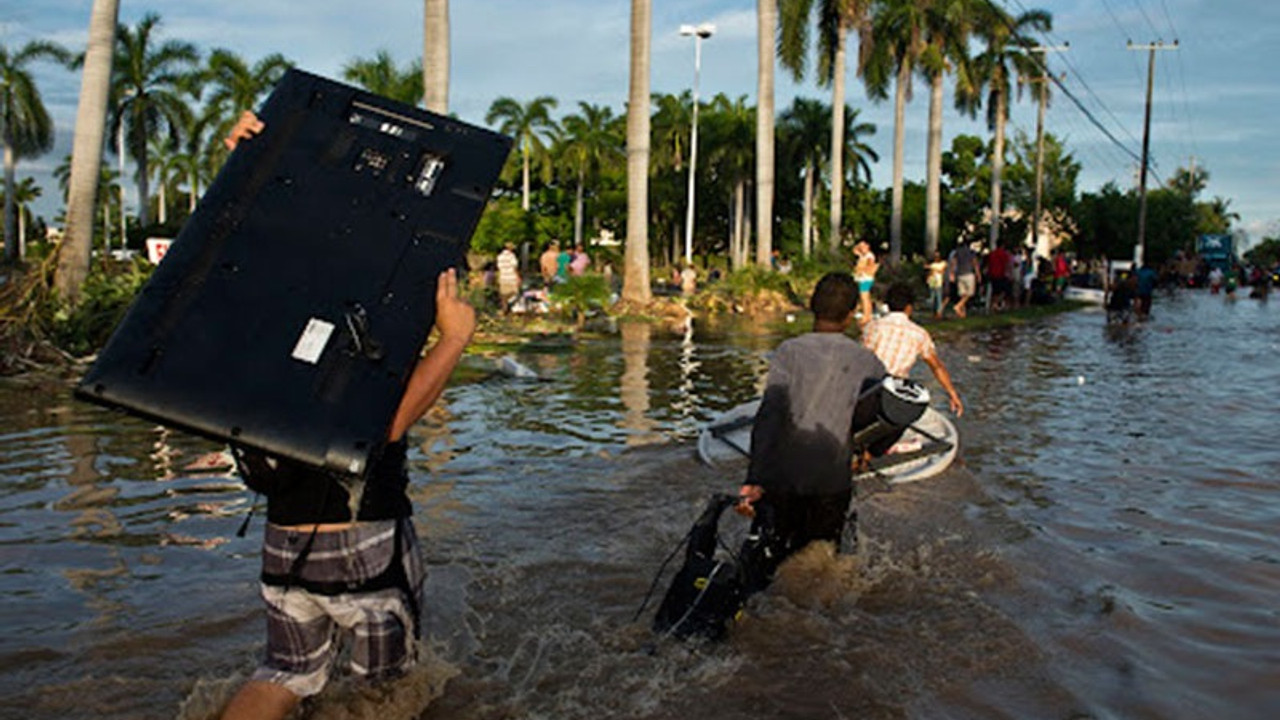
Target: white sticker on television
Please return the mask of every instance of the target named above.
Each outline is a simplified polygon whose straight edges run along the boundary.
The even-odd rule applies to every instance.
[[[323,352],[335,328],[334,324],[315,318],[310,318],[295,346],[292,353],[292,358],[311,364],[316,364]]]

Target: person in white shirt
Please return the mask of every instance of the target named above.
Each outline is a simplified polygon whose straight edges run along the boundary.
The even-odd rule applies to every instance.
[[[957,417],[963,415],[963,403],[951,380],[949,373],[938,355],[931,337],[925,329],[910,319],[913,308],[913,292],[907,284],[894,283],[888,289],[886,298],[890,313],[871,322],[862,329],[862,343],[883,362],[889,374],[906,378],[918,359],[924,361],[948,395],[950,408]]]

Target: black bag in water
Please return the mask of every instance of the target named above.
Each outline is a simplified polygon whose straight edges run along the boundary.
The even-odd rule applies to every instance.
[[[679,638],[700,637],[712,640],[722,639],[727,632],[730,621],[737,619],[749,596],[767,586],[772,571],[764,561],[771,553],[766,541],[771,537],[768,524],[758,517],[738,556],[733,558],[716,557],[719,520],[724,511],[738,502],[738,498],[730,495],[714,495],[690,532],[687,541],[685,563],[676,574],[654,618],[653,631]]]

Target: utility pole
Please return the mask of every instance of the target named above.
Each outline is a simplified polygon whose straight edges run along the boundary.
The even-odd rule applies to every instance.
[[[1155,56],[1156,50],[1178,50],[1178,41],[1174,40],[1172,44],[1166,44],[1162,41],[1144,45],[1136,45],[1130,41],[1127,45],[1129,50],[1145,50],[1149,52],[1142,151],[1139,185],[1139,197],[1140,201],[1137,236],[1135,251],[1135,265],[1139,267],[1144,263],[1146,218],[1147,213],[1146,190],[1148,170],[1150,129]]]
[[[1035,202],[1032,220],[1032,237],[1033,253],[1039,251],[1039,232],[1042,210],[1043,166],[1044,146],[1044,124],[1047,101],[1047,86],[1052,77],[1048,73],[1044,57],[1044,53],[1065,51],[1070,48],[1068,43],[1058,46],[1048,46],[1038,45],[1030,48],[1031,53],[1041,53],[1039,65],[1044,74],[1025,80],[1031,83],[1039,83],[1038,107],[1036,136],[1037,154],[1035,177]]]

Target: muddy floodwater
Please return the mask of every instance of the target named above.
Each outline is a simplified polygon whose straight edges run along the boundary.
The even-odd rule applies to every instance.
[[[639,608],[664,559],[677,547],[711,493],[736,490],[743,466],[703,467],[692,452],[698,427],[719,412],[757,395],[776,334],[698,325],[685,337],[633,324],[608,337],[518,354],[538,381],[499,375],[450,387],[438,409],[412,431],[412,493],[430,572],[426,590],[426,661],[418,671],[374,693],[338,683],[307,710],[311,717],[466,719],[1027,718],[1277,718],[1280,712],[1280,305],[1189,291],[1157,298],[1153,321],[1109,328],[1100,312],[1077,311],[1018,326],[937,338],[966,403],[960,460],[941,477],[861,497],[858,555],[802,554],[751,605],[726,642],[708,646],[655,640]],[[0,718],[206,718],[260,657],[265,627],[256,585],[261,512],[243,538],[235,536],[253,499],[233,476],[185,472],[183,466],[218,445],[72,400],[67,385],[27,378],[0,381]],[[480,371],[489,359],[467,358]]]

